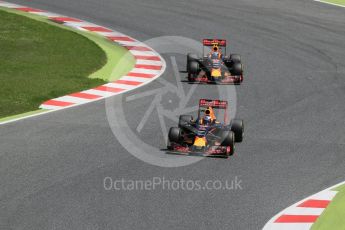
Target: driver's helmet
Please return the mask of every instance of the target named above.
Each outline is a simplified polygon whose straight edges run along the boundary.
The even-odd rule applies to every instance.
[[[210,115],[205,115],[203,118],[203,125],[207,125],[206,126],[211,124],[211,119]]]
[[[219,59],[219,52],[212,52],[211,57],[211,59]]]

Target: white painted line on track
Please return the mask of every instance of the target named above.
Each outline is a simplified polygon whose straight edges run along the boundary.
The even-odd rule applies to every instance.
[[[113,42],[120,44],[122,46],[135,46],[139,44],[138,42],[134,41],[121,41],[117,40],[116,42],[116,40]]]
[[[86,32],[89,31],[81,27],[73,25],[74,24],[64,23],[65,26],[78,30]]]
[[[319,0],[315,0],[313,1],[318,2],[331,5],[339,7],[341,7],[345,8],[345,5],[338,4],[325,1]]]
[[[133,77],[131,77],[133,76],[125,76],[120,79],[122,80],[134,81],[141,82],[146,82],[150,81],[150,78]]]
[[[112,88],[127,89],[131,89],[136,88],[136,86],[123,84],[115,83],[109,83],[104,86],[106,86]]]
[[[264,230],[310,230],[311,226],[312,228],[312,223],[289,223],[288,225],[286,224],[274,223],[268,227],[265,227]]]
[[[60,106],[48,105],[41,105],[40,108],[43,109],[51,110],[52,111],[48,111],[50,112],[60,108]],[[36,116],[40,115],[42,114],[38,114]],[[34,116],[30,116],[28,117],[32,117]]]
[[[152,65],[156,66],[160,66],[162,65],[161,61],[155,61],[149,60],[137,59],[136,64]]]
[[[149,74],[157,74],[161,71],[159,70],[154,70],[139,68],[134,68],[134,69],[130,71],[132,72],[138,73]]]
[[[332,191],[328,190],[327,191],[323,191],[311,196],[310,199],[326,200],[331,200],[336,196],[337,192],[336,191]]]
[[[60,101],[75,103],[86,103],[92,101],[89,99],[82,98],[71,96],[65,95],[67,96],[58,97],[60,98],[56,98],[53,100]]]
[[[47,12],[30,12],[33,14],[41,16],[53,18],[54,17],[65,17],[65,16],[53,13]]]
[[[93,94],[91,95],[96,95],[104,97],[107,97],[115,95],[114,93],[106,91],[91,89],[90,90],[82,91],[84,93]]]
[[[4,2],[0,2],[0,6],[6,7],[9,8],[23,8],[24,6],[19,5],[11,3]]]
[[[285,215],[297,215],[295,214],[304,215],[321,215],[321,214],[324,210],[324,208],[311,208],[295,207],[291,207],[287,209],[284,212]]]
[[[98,26],[92,23],[86,22],[68,22],[64,23],[65,26],[78,27],[98,27]]]
[[[144,51],[130,50],[130,51],[133,55],[144,56],[157,56],[157,54],[155,52],[151,51]]]
[[[120,32],[112,31],[114,32],[95,32],[98,34],[105,37],[115,37],[119,36],[128,37],[128,36]],[[134,38],[133,40],[135,40]]]

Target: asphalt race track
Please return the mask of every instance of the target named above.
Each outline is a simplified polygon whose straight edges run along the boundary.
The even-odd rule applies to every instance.
[[[75,17],[113,28],[143,41],[154,37],[176,35],[198,40],[208,37],[219,37],[228,39],[230,48],[233,52],[241,54],[246,66],[246,75],[243,85],[237,87],[237,116],[246,122],[245,141],[236,147],[237,155],[229,159],[206,158],[191,165],[174,168],[157,167],[144,162],[131,155],[115,138],[108,124],[105,107],[105,100],[0,126],[0,229],[82,229],[261,229],[270,218],[282,209],[307,196],[344,180],[345,166],[345,41],[345,16],[344,9],[307,0],[239,0],[208,1],[204,0],[178,1],[140,0],[38,0],[13,2]],[[115,179],[148,180],[156,176],[171,180],[182,178],[186,180],[231,180],[237,176],[242,182],[242,189],[227,191],[223,190],[201,191],[170,191],[159,189],[152,191],[106,191],[103,187],[103,179],[108,176]],[[131,130],[136,131],[138,124],[153,100],[153,95],[127,102],[122,108]],[[142,141],[158,148],[165,148],[157,112],[153,112],[139,134]],[[162,78],[138,90],[128,93],[125,97],[160,88],[169,83],[177,85],[169,55],[164,55],[168,65],[167,71]],[[199,85],[187,105],[194,105],[200,97],[217,98],[217,86]],[[179,99],[173,91],[163,95],[160,104],[166,111]],[[185,56],[176,54],[176,60],[183,80],[185,76]],[[186,93],[194,86],[180,81]],[[115,99],[112,105],[116,108],[120,107],[119,99]],[[177,158],[190,159],[184,156],[168,156]],[[167,126],[174,125],[173,121],[167,121]]]

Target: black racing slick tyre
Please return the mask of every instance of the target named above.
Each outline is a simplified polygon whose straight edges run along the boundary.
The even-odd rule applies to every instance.
[[[195,82],[195,78],[194,75],[188,74],[188,82]]]
[[[192,61],[188,63],[188,73],[191,74],[195,75],[199,73],[199,63],[195,61]]]
[[[231,121],[231,131],[234,132],[235,140],[235,142],[241,142],[243,141],[244,131],[244,125],[243,120],[242,120],[235,119]]]
[[[231,55],[230,56],[230,60],[234,63],[241,63],[241,56],[238,54],[233,54]]]
[[[188,53],[187,56],[187,72],[191,71],[189,69],[190,66],[189,63],[193,61],[197,61],[198,57],[197,55],[192,53]]]
[[[196,61],[198,58],[198,56],[197,55],[192,53],[188,53],[187,56],[187,63],[188,63],[192,61]]]
[[[231,131],[224,130],[221,135],[221,146],[225,146],[230,147],[230,152],[229,154],[230,156],[234,154],[235,148],[235,136],[233,132]]]
[[[179,143],[181,140],[181,129],[176,127],[171,127],[173,128],[170,128],[168,136],[170,142],[177,143]]]
[[[180,115],[179,120],[179,128],[182,128],[189,124],[190,124],[193,119],[194,118],[190,115]]]
[[[243,67],[241,63],[236,63],[234,64],[233,65],[231,70],[231,74],[236,76],[244,74],[243,73]]]

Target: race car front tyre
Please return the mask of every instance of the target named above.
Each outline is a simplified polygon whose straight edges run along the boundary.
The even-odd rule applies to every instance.
[[[241,63],[241,56],[238,54],[233,54],[231,55],[230,56],[230,60],[234,63]]]
[[[222,146],[230,147],[230,152],[229,154],[230,156],[234,154],[235,148],[235,136],[233,131],[224,130],[221,135],[221,146]]]
[[[231,121],[231,131],[234,132],[235,140],[235,142],[241,142],[243,141],[244,129],[244,125],[243,120],[235,119]]]
[[[188,74],[197,75],[199,72],[199,63],[195,61],[191,61],[190,63],[189,61],[188,68]]]
[[[231,73],[231,74],[235,76],[242,75],[243,73],[243,67],[241,63],[236,63],[232,66]]]
[[[179,120],[179,128],[183,128],[187,126],[185,125],[189,125],[193,119],[193,116],[189,115],[180,115]]]
[[[170,128],[168,136],[169,140],[169,142],[178,143],[180,142],[181,138],[181,129],[176,127],[171,127],[173,128]]]

